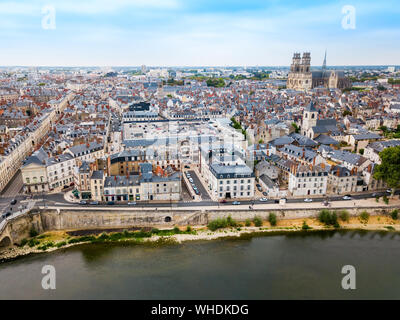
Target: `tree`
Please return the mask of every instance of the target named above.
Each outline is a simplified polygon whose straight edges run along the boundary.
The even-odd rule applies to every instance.
[[[392,194],[396,189],[400,188],[400,146],[395,147],[390,147],[385,149],[379,153],[381,160],[381,164],[376,167],[374,174],[374,178],[378,180],[382,180],[386,182],[389,187],[392,188]]]
[[[292,127],[294,128],[296,133],[299,133],[300,132],[300,128],[298,127],[296,123],[292,123]]]
[[[270,221],[271,226],[276,226],[277,222],[277,218],[275,214],[274,213],[270,213],[268,219],[269,223]]]

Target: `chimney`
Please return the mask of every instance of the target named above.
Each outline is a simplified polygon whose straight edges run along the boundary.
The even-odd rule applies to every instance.
[[[321,167],[324,171],[325,169],[325,163],[321,163]]]
[[[313,160],[313,166],[315,166],[316,157],[314,157]]]
[[[371,163],[368,167],[368,172],[371,173],[372,171],[372,167]]]
[[[337,171],[337,175],[339,178],[340,174],[340,169],[338,167]]]

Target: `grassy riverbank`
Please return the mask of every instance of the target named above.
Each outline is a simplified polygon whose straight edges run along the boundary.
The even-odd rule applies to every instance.
[[[256,236],[271,234],[280,234],[290,232],[306,232],[330,230],[366,230],[388,232],[400,232],[400,222],[395,214],[376,216],[370,216],[366,213],[356,217],[351,217],[344,213],[326,212],[317,218],[277,220],[271,216],[268,222],[257,218],[243,222],[237,222],[230,218],[211,222],[207,227],[203,226],[167,229],[160,230],[153,228],[131,231],[98,233],[102,230],[96,230],[97,234],[92,234],[91,230],[82,231],[57,231],[49,232],[23,240],[20,245],[6,250],[0,253],[0,261],[4,261],[27,255],[36,253],[49,252],[81,244],[110,243],[120,243],[143,244],[156,246],[161,245],[179,243],[186,241],[211,240],[231,238],[239,238],[244,239]],[[76,234],[85,234],[81,236],[73,236]]]

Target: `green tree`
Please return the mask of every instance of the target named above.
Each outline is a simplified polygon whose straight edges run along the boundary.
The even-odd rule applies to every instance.
[[[270,213],[268,219],[269,223],[270,221],[271,226],[276,226],[277,222],[277,219],[276,214],[272,213]]]
[[[253,222],[256,227],[261,227],[262,225],[262,219],[259,217],[257,216],[253,218]]]
[[[370,216],[368,212],[364,211],[360,214],[359,219],[362,223],[368,223],[369,218]]]
[[[346,210],[342,210],[340,213],[340,219],[344,222],[348,222],[350,217],[349,212]]]
[[[386,182],[389,187],[392,188],[392,193],[396,189],[400,188],[400,146],[395,146],[397,147],[392,147],[384,149],[379,155],[381,159],[381,164],[376,167],[374,174],[374,178],[378,180],[382,180]]]
[[[299,133],[300,131],[300,129],[296,123],[292,123],[292,127],[294,128],[296,133]]]

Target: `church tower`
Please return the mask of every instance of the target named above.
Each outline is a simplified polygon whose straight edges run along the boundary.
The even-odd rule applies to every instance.
[[[302,132],[303,135],[306,135],[307,131],[311,128],[315,126],[316,126],[318,118],[318,112],[315,107],[313,102],[312,102],[304,109],[303,113]]]
[[[305,52],[301,58],[300,53],[294,53],[293,59],[288,77],[287,84],[287,89],[302,90],[300,91],[308,90],[312,88],[312,74],[310,70],[310,66],[311,58],[309,52]]]

